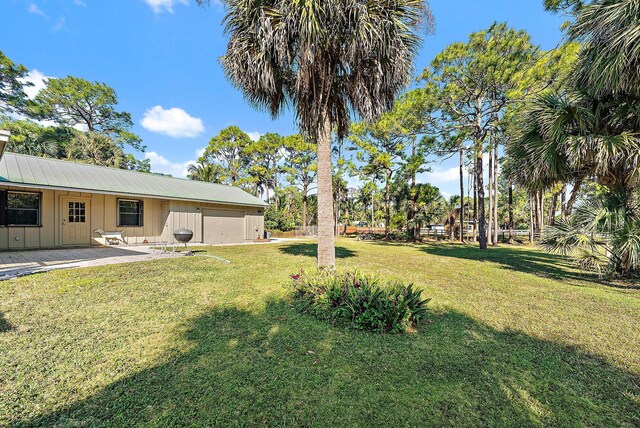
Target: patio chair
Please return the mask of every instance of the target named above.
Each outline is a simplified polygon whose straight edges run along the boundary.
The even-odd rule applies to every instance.
[[[105,241],[109,245],[117,245],[119,242],[126,243],[122,235],[125,230],[119,231],[121,232],[116,231],[112,232],[106,232],[102,229],[97,229],[93,232],[100,235]]]

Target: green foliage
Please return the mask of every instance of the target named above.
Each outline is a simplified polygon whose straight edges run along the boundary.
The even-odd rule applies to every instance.
[[[251,165],[249,171],[249,175],[255,187],[262,192],[266,193],[266,200],[269,201],[270,197],[269,189],[273,189],[277,186],[276,179],[278,164],[282,156],[282,151],[284,143],[284,138],[280,135],[276,133],[266,133],[260,137],[258,141],[253,143],[247,148],[247,152],[251,159]]]
[[[303,273],[292,275],[295,305],[302,310],[337,321],[346,321],[356,328],[384,333],[402,333],[415,326],[424,316],[427,310],[426,306],[430,299],[422,300],[422,290],[414,289],[412,285],[406,286],[400,283],[391,281],[383,281],[376,277],[364,275],[358,272],[337,273],[332,271],[320,271],[313,274]]]
[[[14,120],[8,119],[0,123],[0,128],[5,129],[11,132],[9,143],[7,147],[7,151],[35,156],[58,158],[62,158],[66,157],[66,144],[73,136],[73,130],[67,128],[57,127],[44,127],[32,121],[26,120]]]
[[[542,243],[547,250],[570,256],[584,269],[597,271],[600,275],[628,276],[640,274],[640,217],[637,213],[637,203],[628,200],[631,198],[636,199],[639,195],[631,195],[625,192],[611,192],[605,189],[602,193],[582,203],[568,220],[559,222],[546,230]]]
[[[289,103],[293,104],[302,134],[315,136],[328,116],[341,139],[348,134],[352,112],[367,120],[374,120],[391,107],[396,96],[409,82],[413,69],[412,62],[420,47],[420,28],[431,23],[428,7],[424,1],[406,0],[380,3],[355,1],[331,0],[296,2],[285,0],[270,0],[258,2],[232,0],[227,2],[228,13],[225,18],[225,29],[230,38],[226,52],[221,61],[225,72],[232,82],[242,89],[248,100],[257,107],[268,111],[274,116],[278,116]]]
[[[8,113],[16,111],[20,112],[24,112],[29,104],[26,94],[24,92],[24,87],[32,86],[32,83],[25,83],[23,80],[28,73],[27,68],[21,65],[16,64],[0,50],[0,114]]]
[[[101,134],[110,137],[119,147],[127,144],[137,150],[144,151],[140,137],[129,131],[133,125],[130,113],[124,112],[117,112],[116,107],[118,102],[115,90],[104,83],[92,82],[79,78],[70,76],[63,78],[47,79],[47,86],[36,96],[32,114],[41,119],[52,120],[64,127],[79,127],[91,133]]]
[[[217,163],[222,166],[224,173],[220,178],[225,184],[234,185],[245,185],[250,182],[249,174],[250,162],[250,147],[253,143],[248,135],[235,125],[224,129],[216,136],[211,139],[207,148],[198,163],[212,165]]]
[[[201,160],[196,164],[190,164],[187,169],[188,173],[187,178],[192,180],[213,183],[222,183],[224,174],[224,170],[221,165],[214,163],[212,164]]]
[[[9,130],[11,134],[7,151],[23,154],[61,159],[71,160],[104,166],[150,172],[150,161],[146,159],[141,160],[137,159],[131,154],[127,154],[110,136],[95,132],[84,132],[71,128],[60,126],[42,126],[30,120],[14,120],[8,119],[0,124],[0,128]]]
[[[264,221],[264,225],[265,229],[270,231],[277,230],[286,232],[292,230],[296,225],[295,219],[291,215],[287,216],[285,210],[276,210],[274,206],[269,206],[265,211]]]

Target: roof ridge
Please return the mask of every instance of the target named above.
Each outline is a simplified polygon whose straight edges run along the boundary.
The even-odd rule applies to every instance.
[[[135,170],[125,169],[93,164],[70,160],[49,157],[39,156],[10,152],[5,152],[3,156],[10,155],[32,158],[40,160],[64,163],[102,169],[112,170],[144,175],[145,177],[152,176],[168,179],[172,179],[182,181],[192,182],[231,188],[237,188],[239,187],[224,184],[222,183],[215,183],[196,180],[192,180],[185,178],[175,177],[158,173],[137,171]]]

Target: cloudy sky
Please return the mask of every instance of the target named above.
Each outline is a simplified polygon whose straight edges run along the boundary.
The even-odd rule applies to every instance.
[[[2,35],[0,39],[0,49],[13,60],[28,67],[35,85],[30,91],[34,94],[42,87],[44,78],[70,75],[107,83],[117,90],[121,109],[131,113],[135,122],[134,131],[142,137],[148,149],[145,155],[150,159],[154,171],[183,176],[187,165],[199,156],[210,138],[228,125],[237,125],[255,138],[265,132],[276,132],[286,135],[296,132],[295,123],[290,113],[274,121],[267,114],[253,110],[225,78],[217,60],[224,52],[226,41],[220,24],[225,10],[215,1],[208,7],[198,7],[193,0],[2,0]],[[452,42],[465,40],[470,32],[486,28],[494,21],[506,21],[513,27],[525,29],[531,34],[534,42],[545,49],[553,48],[561,39],[560,26],[564,17],[548,14],[543,9],[541,0],[431,0],[431,6],[437,22],[436,33],[425,40],[424,47],[416,63],[417,70],[424,68],[440,50]],[[434,160],[431,172],[420,178],[438,186],[446,194],[456,193],[457,184],[456,158],[444,161]]]

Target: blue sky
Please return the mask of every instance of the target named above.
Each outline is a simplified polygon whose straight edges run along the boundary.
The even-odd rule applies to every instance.
[[[187,164],[195,159],[211,137],[229,125],[237,125],[254,137],[267,132],[277,132],[286,135],[297,132],[290,113],[274,121],[268,114],[253,110],[225,78],[217,60],[224,52],[226,44],[221,25],[224,10],[218,3],[205,8],[197,6],[194,0],[3,0],[3,24],[0,49],[13,60],[29,68],[37,90],[43,78],[71,75],[109,84],[117,90],[121,109],[132,114],[135,124],[134,131],[143,138],[154,171],[182,175]],[[416,62],[417,71],[427,66],[434,56],[450,43],[465,40],[469,33],[486,28],[494,21],[505,21],[515,28],[527,30],[535,43],[546,49],[554,48],[562,37],[559,29],[564,17],[545,13],[540,0],[432,0],[431,5],[437,26],[435,34],[425,39],[424,46]],[[444,194],[454,194],[458,186],[454,160],[432,163],[433,172],[421,178],[440,187]]]

